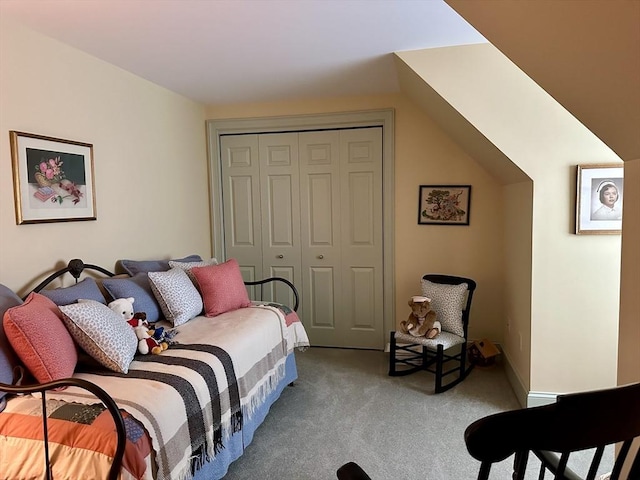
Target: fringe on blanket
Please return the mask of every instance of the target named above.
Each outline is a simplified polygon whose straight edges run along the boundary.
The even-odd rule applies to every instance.
[[[277,365],[272,374],[249,396],[248,401],[242,405],[243,412],[250,420],[258,407],[259,408],[264,403],[268,395],[272,393],[280,382],[285,377],[286,367],[285,361],[284,361]]]

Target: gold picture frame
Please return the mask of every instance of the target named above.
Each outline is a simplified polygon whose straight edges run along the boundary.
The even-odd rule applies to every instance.
[[[12,161],[16,219],[17,224],[27,224],[55,222],[97,220],[96,211],[93,156],[93,145],[86,143],[15,131],[10,131],[10,138]]]
[[[622,208],[624,188],[623,180],[624,164],[614,163],[616,164],[601,164],[577,165],[575,234],[621,234],[622,226]]]

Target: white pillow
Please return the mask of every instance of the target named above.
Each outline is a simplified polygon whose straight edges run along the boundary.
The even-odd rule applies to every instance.
[[[135,332],[127,322],[118,314],[102,303],[91,300],[80,300],[76,303],[58,307],[63,314],[62,319],[74,340],[90,355],[103,366],[117,372],[127,373],[130,364],[137,350],[138,342]]]
[[[191,270],[195,267],[202,267],[219,264],[216,258],[211,258],[213,259],[208,260],[189,262],[176,261],[174,260],[169,261],[169,266],[172,268],[178,268],[184,270],[187,274],[196,287],[198,287],[197,281]]]
[[[187,275],[182,269],[177,268],[173,268],[165,272],[149,272],[148,274],[151,288],[161,308],[166,319],[175,326],[183,324],[201,313],[203,309],[203,302],[199,292]]]
[[[423,295],[431,299],[431,304],[432,308],[437,314],[436,320],[441,323],[442,330],[464,337],[464,329],[462,319],[462,311],[465,305],[466,301],[468,287],[467,283],[456,285],[441,284],[422,279],[421,283]]]

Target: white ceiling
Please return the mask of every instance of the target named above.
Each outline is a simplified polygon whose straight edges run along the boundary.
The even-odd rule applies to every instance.
[[[397,92],[399,88],[391,52],[398,51],[484,42],[484,38],[442,0],[0,0],[0,16],[21,22],[31,28],[192,99],[208,105]]]

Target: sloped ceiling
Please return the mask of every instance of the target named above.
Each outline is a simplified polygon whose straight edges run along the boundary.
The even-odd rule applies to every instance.
[[[480,132],[471,122],[466,119],[426,81],[416,73],[414,66],[407,64],[406,57],[411,56],[411,52],[396,52],[395,58],[399,81],[403,92],[433,118],[453,140],[490,173],[496,181],[504,185],[524,181],[528,178],[517,165],[510,160],[503,152]]]
[[[486,42],[484,38],[442,0],[339,0],[267,0],[0,0],[0,19],[19,23],[203,104],[216,105],[252,102],[274,102],[298,99],[389,93],[399,91],[392,53],[397,51]]]
[[[458,0],[445,1],[463,17],[624,160],[640,159],[640,2],[633,0],[582,0],[578,2],[551,0],[521,1],[486,0],[480,1]]]

